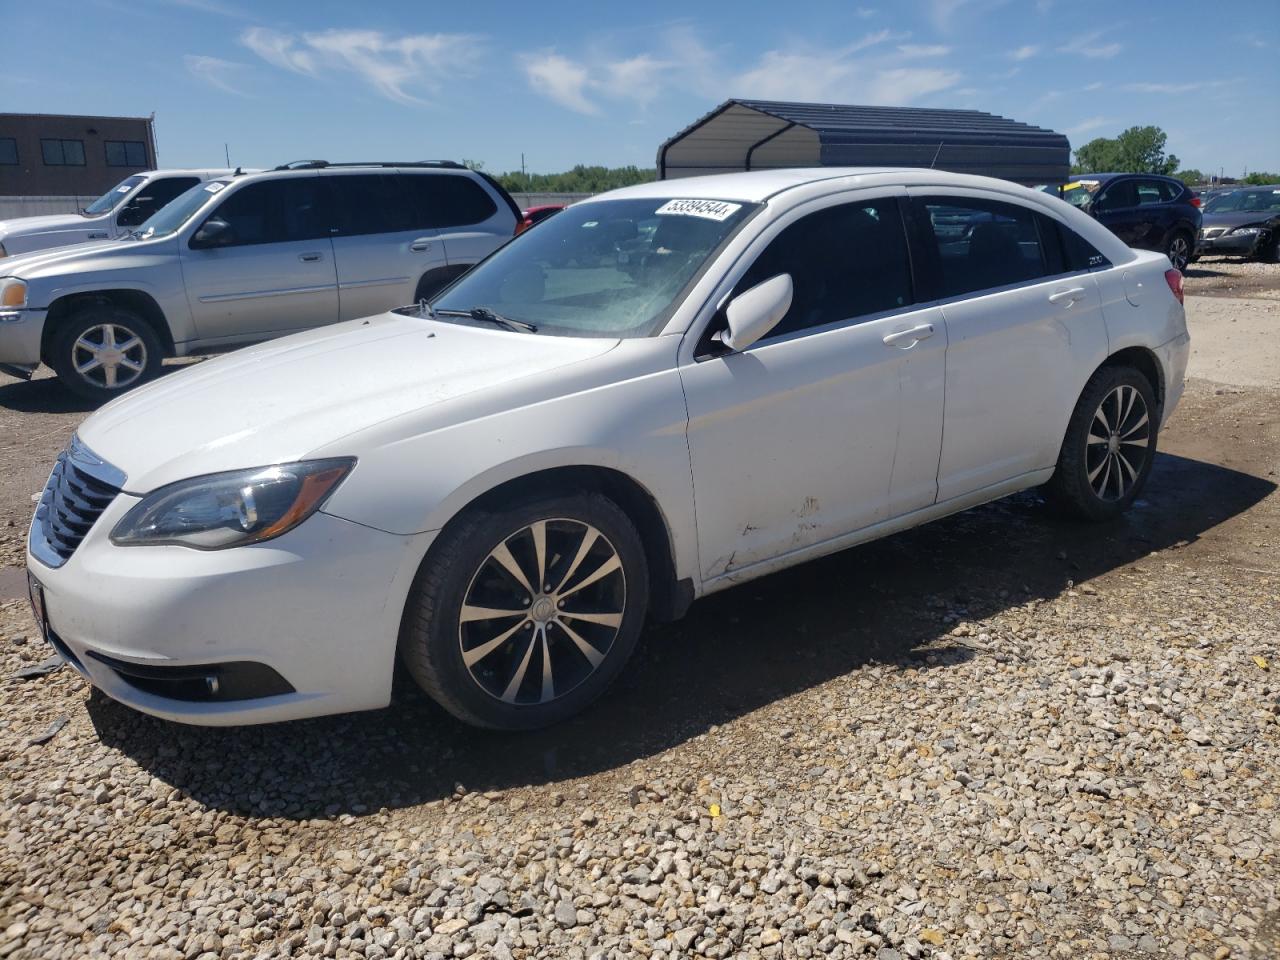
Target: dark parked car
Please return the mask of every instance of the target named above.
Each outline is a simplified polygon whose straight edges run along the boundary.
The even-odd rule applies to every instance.
[[[1195,252],[1197,256],[1210,255],[1229,255],[1256,258],[1270,263],[1280,262],[1280,184],[1237,189],[1214,197],[1204,208],[1203,222]]]
[[[1130,247],[1165,252],[1175,269],[1184,270],[1192,256],[1201,225],[1200,200],[1193,191],[1180,181],[1169,177],[1146,174],[1095,173],[1076,176],[1061,189],[1061,197],[1097,219]]]

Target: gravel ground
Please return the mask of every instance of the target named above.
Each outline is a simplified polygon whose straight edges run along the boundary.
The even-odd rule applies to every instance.
[[[513,957],[1078,957],[1273,958],[1280,955],[1280,547],[1280,373],[1272,388],[1195,380],[1166,434],[1148,493],[1125,522],[1099,529],[1058,521],[1029,493],[708,598],[681,623],[647,631],[639,656],[605,704],[556,729],[519,737],[466,730],[403,682],[389,710],[261,728],[191,729],[140,716],[92,692],[68,668],[24,681],[15,674],[46,659],[23,600],[0,601],[0,958]],[[16,582],[17,546],[48,462],[81,416],[51,385],[0,383],[0,535],[16,521],[0,573]]]
[[[1269,300],[1280,300],[1280,264],[1271,264],[1220,257],[1206,257],[1190,265],[1184,276],[1184,288],[1189,295],[1205,297],[1254,297]]]

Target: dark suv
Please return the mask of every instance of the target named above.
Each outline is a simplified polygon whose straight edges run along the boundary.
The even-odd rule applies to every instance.
[[[1201,225],[1199,198],[1180,181],[1169,177],[1147,174],[1092,173],[1075,176],[1061,188],[1059,195],[1095,218],[1129,246],[1166,253],[1175,269],[1185,270],[1192,255]]]

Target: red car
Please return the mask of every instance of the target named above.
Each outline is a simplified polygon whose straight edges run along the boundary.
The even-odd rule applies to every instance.
[[[561,204],[549,204],[530,207],[524,211],[515,232],[518,235],[538,223],[550,217],[564,209],[565,205]]]

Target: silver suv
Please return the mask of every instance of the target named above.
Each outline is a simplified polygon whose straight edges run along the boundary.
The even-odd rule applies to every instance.
[[[331,164],[313,161],[265,172],[216,178],[188,190],[123,239],[0,260],[0,369],[28,377],[40,362],[50,365],[69,388],[92,400],[106,399],[157,374],[161,359],[233,347],[323,325],[377,313],[430,297],[514,235],[520,211],[494,179],[451,162],[391,164]]]

